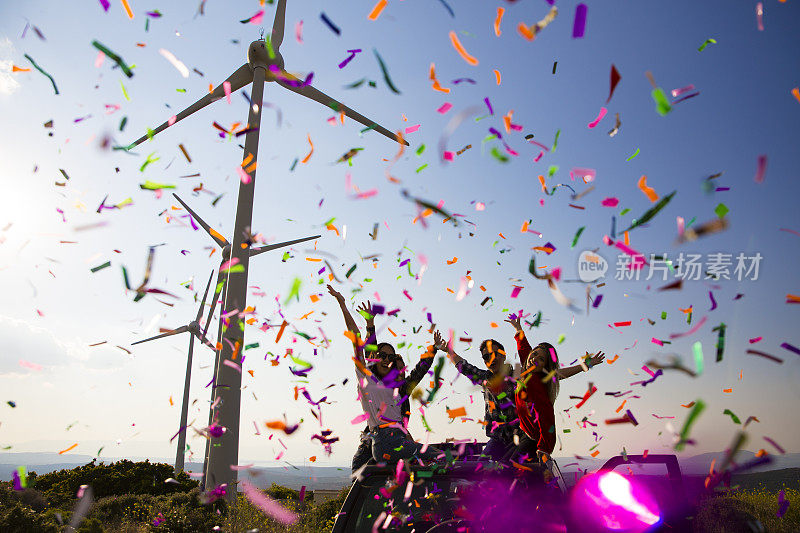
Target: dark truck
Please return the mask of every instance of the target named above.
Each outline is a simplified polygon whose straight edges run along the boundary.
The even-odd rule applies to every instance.
[[[373,465],[365,467],[360,476],[353,484],[332,529],[332,533],[399,531],[408,533],[500,532],[532,531],[543,532],[557,531],[584,532],[602,530],[591,517],[604,502],[585,505],[573,497],[576,491],[568,489],[556,462],[551,459],[545,464],[504,466],[488,461],[478,461],[477,455],[463,455],[457,459],[426,466],[412,465],[398,480],[396,468]],[[661,475],[645,475],[648,490],[657,503],[660,510],[657,522],[647,529],[651,531],[691,531],[689,519],[693,511],[688,504],[676,455],[619,455],[607,461],[599,472],[608,472],[633,465],[663,465]],[[623,472],[630,479],[633,468]]]

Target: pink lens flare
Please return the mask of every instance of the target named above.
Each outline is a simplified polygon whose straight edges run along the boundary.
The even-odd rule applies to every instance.
[[[651,493],[643,484],[632,478],[610,471],[589,474],[580,480],[574,490],[571,503],[576,516],[588,517],[600,531],[644,532],[661,520],[659,507]]]

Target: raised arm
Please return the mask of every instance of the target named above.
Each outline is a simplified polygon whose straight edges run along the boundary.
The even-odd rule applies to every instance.
[[[583,371],[591,369],[594,366],[603,362],[605,358],[604,352],[600,351],[596,354],[588,357],[584,360],[584,365],[576,365],[569,367],[562,368],[557,371],[557,375],[559,380],[565,379],[573,376]]]
[[[517,345],[518,353],[521,363],[525,368],[526,362],[531,353],[532,349],[522,328],[520,322],[520,318],[513,314],[511,314],[505,322],[510,323],[515,330],[515,338]]]
[[[359,344],[360,332],[358,327],[347,307],[343,295],[334,289],[331,285],[327,285],[329,293],[336,298],[342,312],[347,329],[354,335],[353,342],[355,355],[363,364],[364,360],[363,352]]]

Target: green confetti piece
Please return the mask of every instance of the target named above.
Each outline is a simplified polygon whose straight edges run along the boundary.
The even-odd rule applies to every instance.
[[[635,219],[629,228],[624,231],[629,231],[649,221],[672,200],[677,191],[673,191],[673,192],[659,200],[657,204],[645,212],[639,219]]]
[[[581,226],[577,231],[573,239],[571,244],[571,248],[575,248],[579,239],[581,235],[585,229],[585,226]]]
[[[336,219],[336,217],[334,217],[330,219],[322,224],[323,227],[326,227],[334,223]]]
[[[144,190],[149,190],[170,189],[174,189],[177,187],[174,185],[166,184],[154,182],[147,180],[144,184],[140,184],[140,188]]]
[[[685,448],[686,442],[692,426],[695,422],[706,406],[702,400],[698,399],[695,403],[690,412],[679,435],[679,440],[675,446],[675,451],[681,451]]]
[[[126,100],[126,101],[130,101],[130,97],[124,84],[120,81],[120,85],[123,93],[123,95]]]
[[[559,169],[559,166],[557,165],[551,165],[548,169],[548,177],[552,177]]]
[[[271,42],[271,34],[269,34],[265,36],[265,42],[270,59],[275,59],[275,52],[273,46]]]
[[[441,381],[440,377],[444,364],[444,357],[439,357],[436,364],[434,371],[434,386],[429,393],[428,397],[426,401],[428,404],[432,401],[441,386]]]
[[[729,212],[729,208],[723,203],[719,203],[714,210],[715,214],[720,218],[724,218],[727,213]]]
[[[122,132],[127,124],[128,118],[127,116],[124,116],[121,120],[119,127],[119,131]]]
[[[727,415],[731,417],[732,421],[736,424],[741,424],[741,421],[730,409],[726,409],[723,411],[723,415]]]
[[[702,374],[704,369],[704,357],[702,349],[702,345],[700,341],[696,341],[693,346],[693,350],[695,363],[696,373],[698,376]]]
[[[257,343],[254,343],[246,345],[244,349],[245,351],[250,349],[257,348],[260,346],[260,343],[256,342]]]
[[[563,334],[560,334],[557,340],[557,344],[559,344],[563,343],[566,338],[565,334],[561,333]]]
[[[698,52],[702,52],[709,44],[716,44],[717,42],[716,40],[712,38],[707,38],[701,45],[698,49]]]
[[[157,157],[153,158],[153,157],[156,153],[157,152],[152,152],[152,153],[148,155],[144,163],[142,164],[140,168],[140,172],[143,172],[147,166],[151,165],[150,164],[160,160],[160,157]]]
[[[640,148],[637,147],[637,148],[634,154],[627,158],[626,161],[628,161],[628,162],[635,158],[639,153],[640,152]]]
[[[560,134],[561,130],[559,128],[556,133],[551,151],[551,153],[555,153],[557,147]]]
[[[426,146],[427,145],[423,144],[416,150],[416,154],[417,156],[421,156],[424,152],[426,148]]]
[[[662,311],[661,314],[661,319],[664,320],[667,318],[667,313],[666,311]]]
[[[666,96],[661,88],[656,88],[652,90],[651,95],[653,99],[656,104],[656,112],[663,116],[667,115],[671,110],[671,106]]]
[[[313,366],[311,363],[296,357],[292,355],[290,355],[291,360],[296,364],[309,368]]]
[[[416,169],[416,173],[418,173],[422,171],[423,170],[428,167],[428,164],[426,163],[420,166],[420,167]]]
[[[186,89],[184,88],[176,88],[176,92],[182,93],[186,93]]]
[[[352,273],[356,270],[357,266],[356,264],[355,264],[350,267],[346,274],[346,278],[349,278]]]
[[[720,323],[720,325],[712,329],[712,331],[718,331],[718,337],[716,347],[716,362],[722,361],[724,352],[725,342],[726,325],[724,323]]]
[[[372,49],[377,59],[382,72],[386,83],[392,92],[396,94],[401,94],[399,90],[395,86],[392,81],[387,68],[384,62],[379,54],[376,49]]]
[[[510,159],[510,158],[501,152],[499,150],[497,147],[493,147],[491,151],[491,155],[497,160],[502,163],[507,163]]]
[[[286,304],[294,297],[299,302],[299,291],[302,282],[300,278],[295,278],[292,283],[290,290],[284,302]],[[236,266],[241,266],[240,264]]]
[[[27,488],[27,476],[26,467],[24,466],[18,466],[17,468],[17,472],[20,480],[20,484],[22,488]]]
[[[623,216],[632,210],[630,208],[626,208],[622,210],[619,215],[622,216]]]
[[[299,161],[299,158],[295,158],[290,168],[290,171],[294,171]]]
[[[570,433],[571,431],[571,429],[563,429],[563,433]]]
[[[92,273],[95,273],[103,269],[111,266],[111,262],[107,260],[107,262],[98,266],[94,267],[90,269]]]
[[[128,78],[133,77],[133,73],[131,69],[120,56],[115,53],[100,43],[95,39],[91,44],[96,48],[107,56],[117,64]]]
[[[48,78],[51,82],[53,86],[56,95],[60,94],[59,93],[56,83],[53,77],[47,72],[40,67],[28,54],[24,54],[24,57],[32,64],[35,69]]]

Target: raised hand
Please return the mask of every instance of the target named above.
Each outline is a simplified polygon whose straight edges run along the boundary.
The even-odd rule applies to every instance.
[[[363,302],[356,308],[358,313],[362,315],[365,319],[368,327],[374,327],[374,320],[375,316],[372,310],[371,301]]]
[[[605,360],[605,356],[602,351],[598,351],[598,353],[586,359],[586,362],[588,366],[592,367],[596,365],[600,364]]]
[[[344,298],[342,294],[340,293],[329,284],[328,283],[327,287],[329,294],[330,294],[335,297],[338,301],[343,302],[344,302]]]
[[[520,320],[520,317],[519,317],[514,314],[510,314],[509,317],[504,321],[512,325],[515,329],[515,331],[519,332],[522,331]]]
[[[447,345],[444,340],[442,336],[438,330],[436,330],[433,335],[434,345],[435,348],[443,351],[447,351]]]

